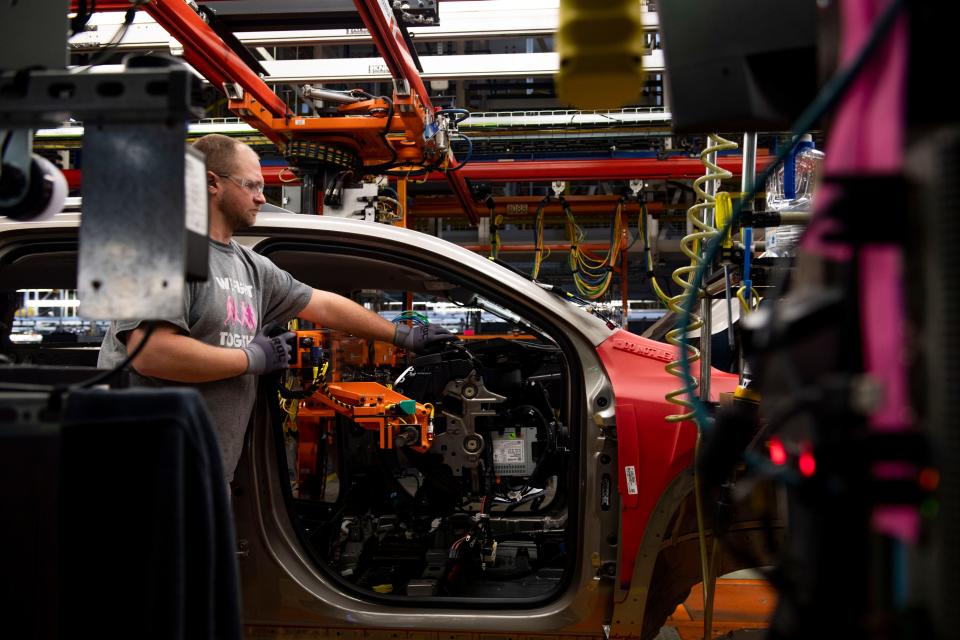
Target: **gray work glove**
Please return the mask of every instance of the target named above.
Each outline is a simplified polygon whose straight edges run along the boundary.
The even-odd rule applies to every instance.
[[[259,375],[288,367],[292,350],[291,342],[296,336],[295,332],[288,331],[274,337],[269,337],[261,333],[252,339],[243,349],[248,358],[247,374]]]
[[[415,352],[421,352],[436,344],[454,340],[457,337],[442,326],[433,324],[416,326],[408,326],[404,324],[397,324],[393,338],[393,344]]]

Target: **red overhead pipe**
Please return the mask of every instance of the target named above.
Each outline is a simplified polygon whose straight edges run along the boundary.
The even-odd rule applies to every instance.
[[[649,158],[518,161],[471,162],[452,175],[460,175],[471,180],[495,182],[528,181],[549,182],[554,180],[579,181],[646,179],[694,179],[703,175],[704,167],[698,158],[672,157],[664,160]],[[741,173],[742,157],[737,155],[719,157],[718,164],[736,175]],[[269,182],[286,167],[263,167],[265,178]],[[757,165],[760,169],[769,162],[771,156],[765,154],[757,156]],[[427,178],[431,180],[451,179],[450,175],[434,172]],[[287,170],[285,177],[291,177]]]
[[[693,179],[703,174],[703,166],[697,159],[679,158],[671,158],[664,160],[653,159],[542,161],[494,162],[471,162],[453,176],[463,174],[472,180],[498,182],[521,181],[533,181],[548,182],[553,180],[584,181],[641,179]],[[299,184],[299,178],[285,165],[264,165],[262,171],[266,185]],[[740,173],[742,160],[740,156],[725,156],[720,158],[718,163],[736,175]],[[71,189],[79,186],[79,170],[64,171]],[[764,155],[757,158],[757,166],[764,166],[771,156]],[[449,177],[441,173],[433,173],[429,179],[442,180]]]
[[[620,196],[584,195],[581,196],[566,196],[565,200],[576,215],[603,216],[614,215]],[[415,208],[408,215],[415,218],[448,217],[460,215],[459,204],[454,198],[447,196],[429,196],[415,199]],[[542,200],[541,196],[495,196],[495,213],[506,218],[530,217],[535,214]],[[566,215],[559,201],[553,200],[544,207],[544,214],[548,217],[557,217]],[[663,202],[650,202],[645,205],[649,213],[663,213],[666,209]],[[626,214],[635,216],[640,209],[635,202],[630,202],[625,205]],[[678,205],[677,210],[687,210]]]
[[[558,160],[471,162],[458,172],[471,180],[497,182],[524,181],[552,181],[556,180],[575,181],[647,179],[693,179],[704,175],[704,166],[698,158],[672,157],[663,160],[652,158]],[[719,165],[737,175],[741,174],[742,157],[738,155],[722,156],[717,160]],[[757,156],[757,164],[761,169],[770,159],[769,155]],[[443,174],[433,173],[428,177],[432,180],[443,179]]]

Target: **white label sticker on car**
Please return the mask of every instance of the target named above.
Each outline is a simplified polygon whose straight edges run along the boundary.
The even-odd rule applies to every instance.
[[[628,495],[638,495],[638,487],[635,467],[631,465],[625,467],[625,475]]]
[[[521,439],[497,439],[493,441],[493,455],[495,464],[525,464],[524,441]]]
[[[204,160],[190,153],[185,154],[185,226],[188,230],[205,237],[208,235],[208,213],[207,208],[208,198],[207,193],[206,166]]]

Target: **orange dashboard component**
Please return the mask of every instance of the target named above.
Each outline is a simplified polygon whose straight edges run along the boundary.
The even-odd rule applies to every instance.
[[[371,356],[372,360],[371,364],[375,367],[397,367],[397,358],[398,348],[394,345],[386,342],[374,341]]]
[[[430,448],[432,432],[430,425],[430,409],[383,385],[373,382],[335,382],[328,385],[324,391],[318,391],[307,402],[302,414],[315,414],[313,409],[320,405],[348,418],[364,429],[380,432],[379,446],[382,450],[405,446],[423,452]]]
[[[330,359],[334,368],[334,372],[338,373],[347,368],[361,368],[367,366],[369,358],[369,350],[367,340],[360,338],[350,336],[331,341],[331,354]]]

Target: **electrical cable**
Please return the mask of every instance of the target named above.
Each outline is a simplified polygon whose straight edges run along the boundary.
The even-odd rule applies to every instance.
[[[348,169],[340,172],[330,181],[324,192],[323,202],[325,206],[338,207],[342,206],[344,184],[348,176],[353,176],[353,171]]]
[[[544,223],[544,209],[551,199],[548,194],[541,200],[536,211],[533,228],[534,230],[534,259],[533,268],[530,277],[535,281],[538,277],[543,260],[549,256],[549,249],[544,249],[543,243]]]
[[[444,173],[458,171],[471,160],[473,152],[473,143],[471,139],[463,134],[456,132],[452,135],[467,142],[468,147],[467,158],[453,167],[441,168],[448,158],[446,154],[441,155],[433,162],[428,165],[422,165],[416,169],[398,170],[394,167],[378,165],[366,169],[372,171],[381,171],[389,175],[407,178],[413,176],[428,175],[432,172],[439,170]],[[438,114],[455,113],[467,114],[462,118],[454,120],[455,125],[463,121],[470,113],[464,109],[445,109],[437,112]]]
[[[565,199],[561,196],[560,201],[567,219],[566,224],[567,235],[571,244],[570,248],[569,261],[575,285],[580,295],[593,301],[603,296],[609,289],[619,253],[619,246],[622,234],[622,216],[623,198],[618,202],[614,212],[614,220],[612,224],[608,253],[602,258],[595,256],[580,246],[585,237],[583,230],[576,222],[573,213]]]
[[[714,537],[711,552],[711,557],[708,577],[705,581],[704,586],[704,638],[712,638],[712,628],[715,598],[715,590],[717,579],[717,573],[719,564],[720,548],[719,538],[714,530]]]
[[[670,296],[661,288],[655,274],[649,236],[648,213],[645,203],[642,199],[638,201],[640,207],[640,211],[638,224],[639,228],[639,233],[643,240],[644,263],[646,268],[646,275],[657,298],[666,306],[669,302]]]
[[[318,389],[321,393],[336,405],[346,409],[353,410],[354,406],[344,402],[332,395],[329,389],[329,384],[327,380],[329,361],[324,361],[316,381]]]
[[[491,222],[490,226],[491,240],[490,259],[495,260],[499,257],[499,252],[501,245],[500,231],[504,223],[504,215],[495,213],[495,206],[492,197],[488,199],[489,218]]]
[[[470,112],[466,109],[462,108],[445,108],[437,111],[437,115],[443,115],[452,114],[461,115],[464,117],[458,118],[454,118],[454,124],[459,124],[465,120],[470,116]]]
[[[424,183],[430,173],[439,169],[445,159],[443,155],[429,165],[422,165],[416,169],[399,169],[385,170],[382,172],[390,176],[401,177],[407,179],[413,176],[424,176]]]
[[[414,325],[421,326],[429,325],[430,323],[428,316],[420,312],[412,310],[404,310],[391,321],[395,324],[408,321],[413,323]]]
[[[377,221],[385,220],[396,221],[401,219],[400,210],[400,201],[391,197],[378,195],[374,201],[378,211]],[[390,205],[392,205],[392,210]]]
[[[379,134],[385,146],[389,151],[391,155],[391,159],[387,162],[361,167],[365,173],[374,173],[385,172],[389,169],[395,166],[398,157],[395,149],[388,139],[388,135],[391,129],[394,112],[394,104],[392,99],[386,96],[380,96],[379,98],[387,103],[388,107],[384,127]],[[362,94],[371,98],[370,94]]]
[[[11,141],[13,137],[13,131],[6,131],[3,140],[0,144],[0,162],[5,156]]]
[[[87,71],[91,68],[100,64],[105,60],[122,41],[133,22],[136,14],[140,7],[148,3],[150,0],[131,0],[132,6],[125,12],[124,21],[111,39],[78,73],[83,73]]]
[[[280,182],[285,183],[289,183],[298,181],[300,179],[292,170],[288,165],[282,168],[277,177]],[[283,176],[284,172],[290,172],[292,176],[290,179],[285,179]]]
[[[462,134],[458,133],[455,137],[466,141],[468,146],[465,159],[461,161],[454,167],[448,167],[446,170],[447,173],[458,171],[468,164],[472,158],[473,152],[473,143],[470,138]]]
[[[126,359],[112,369],[104,372],[84,381],[69,386],[70,389],[88,388],[106,381],[112,378],[129,365],[143,350],[153,333],[157,325],[157,322],[148,322],[143,337],[133,352],[129,353]]]
[[[380,201],[391,204],[399,210],[400,204],[399,200],[391,197],[385,196],[377,196],[377,200]]]
[[[84,30],[91,17],[96,11],[96,0],[90,0],[90,6],[88,10],[87,5],[87,0],[77,0],[77,10],[76,14],[70,21],[70,36],[71,38]]]
[[[744,247],[744,254],[742,284],[738,289],[736,295],[741,304],[743,310],[747,312],[755,310],[759,305],[762,300],[757,291],[753,288],[750,270],[753,241],[752,242],[753,231],[752,227],[747,227],[742,230],[742,234]]]

